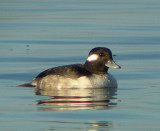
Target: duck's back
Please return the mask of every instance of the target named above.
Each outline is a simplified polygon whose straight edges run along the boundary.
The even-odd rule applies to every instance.
[[[37,79],[45,77],[49,75],[57,75],[67,77],[73,78],[77,78],[83,76],[83,75],[88,76],[92,75],[91,74],[91,72],[89,72],[89,71],[85,69],[83,64],[72,64],[74,65],[69,65],[56,67],[48,69],[42,72],[38,75],[36,76],[38,77],[34,77]]]

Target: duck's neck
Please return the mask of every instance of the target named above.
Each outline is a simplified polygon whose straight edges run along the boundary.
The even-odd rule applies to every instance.
[[[105,64],[93,62],[90,62],[86,61],[84,65],[85,68],[89,71],[93,73],[99,74],[103,74],[108,72],[108,67],[105,66]]]

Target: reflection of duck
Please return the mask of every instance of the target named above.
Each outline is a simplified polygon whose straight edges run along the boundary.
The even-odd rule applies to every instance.
[[[116,100],[117,99],[113,97],[116,95],[116,88],[96,88],[80,89],[76,88],[78,89],[67,89],[49,90],[39,90],[41,89],[36,90],[36,95],[49,96],[54,97],[50,99],[39,100],[38,103],[38,105],[48,105],[46,106],[48,107],[39,108],[46,111],[51,110],[55,111],[60,110],[84,110],[88,109],[92,110],[107,109],[115,106],[117,102],[115,102]],[[47,106],[52,106],[50,107]]]
[[[19,86],[35,86],[36,88],[43,89],[53,89],[59,88],[57,89],[64,88],[86,88],[113,87],[117,87],[117,83],[113,76],[108,73],[108,67],[120,69],[120,66],[116,64],[113,60],[111,51],[107,48],[103,47],[98,47],[91,50],[85,63],[86,64],[78,64],[63,66],[53,68],[46,70],[41,73],[30,83],[26,83]]]
[[[71,127],[68,129],[73,130],[78,130],[76,129],[80,130],[95,131],[109,131],[110,127],[112,127],[112,125],[113,125],[111,121],[99,121],[91,120],[87,122],[83,121],[79,122],[75,121],[69,122],[68,120],[66,121],[61,120],[63,121],[54,121],[50,120],[52,121],[46,121],[52,123],[52,125],[55,125],[49,129],[51,130],[55,130],[55,127],[59,129],[62,129],[63,128],[63,130],[67,128],[64,127]],[[62,126],[63,124],[63,127],[60,127]]]

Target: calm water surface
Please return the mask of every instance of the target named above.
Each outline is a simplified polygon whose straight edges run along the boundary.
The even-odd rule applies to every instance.
[[[6,0],[0,2],[0,104],[0,130],[7,131],[13,130],[18,131],[26,130],[35,131],[61,130],[70,131],[74,130],[105,131],[125,131],[160,130],[160,94],[160,59],[160,0],[138,0],[132,1],[126,0],[112,1],[102,0],[97,1],[85,0],[78,1],[70,0],[44,0]],[[21,88],[15,86],[26,82],[31,81],[38,73],[48,68],[56,66],[77,63],[84,63],[89,51],[93,48],[98,46],[102,46],[109,47],[113,52],[114,58],[118,64],[122,66],[121,70],[110,69],[109,72],[115,76],[118,82],[118,89],[113,90],[101,89],[80,90],[76,89],[72,90],[46,91],[38,91],[31,88]]]

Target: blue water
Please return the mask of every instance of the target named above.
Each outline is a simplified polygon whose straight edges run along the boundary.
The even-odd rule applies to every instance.
[[[80,0],[82,1],[68,0],[6,0],[0,2],[0,104],[0,130],[7,131],[13,130],[20,131],[24,130],[39,131],[57,130],[74,131],[76,130],[83,131],[87,130],[92,131],[125,131],[160,130],[160,117],[159,113],[160,107],[160,75],[160,34],[160,0],[136,0],[132,1],[126,0],[113,0],[109,1],[101,0],[97,1],[93,0]],[[49,92],[39,92],[31,88],[25,88],[15,87],[18,85],[32,80],[40,72],[51,67],[62,65],[77,63],[84,63],[89,51],[93,48],[99,46],[109,47],[113,52],[115,61],[123,68],[121,70],[111,69],[108,71],[114,75],[118,82],[118,89],[110,91],[106,90],[86,90],[82,91],[76,90]],[[56,100],[50,96],[57,96]]]

